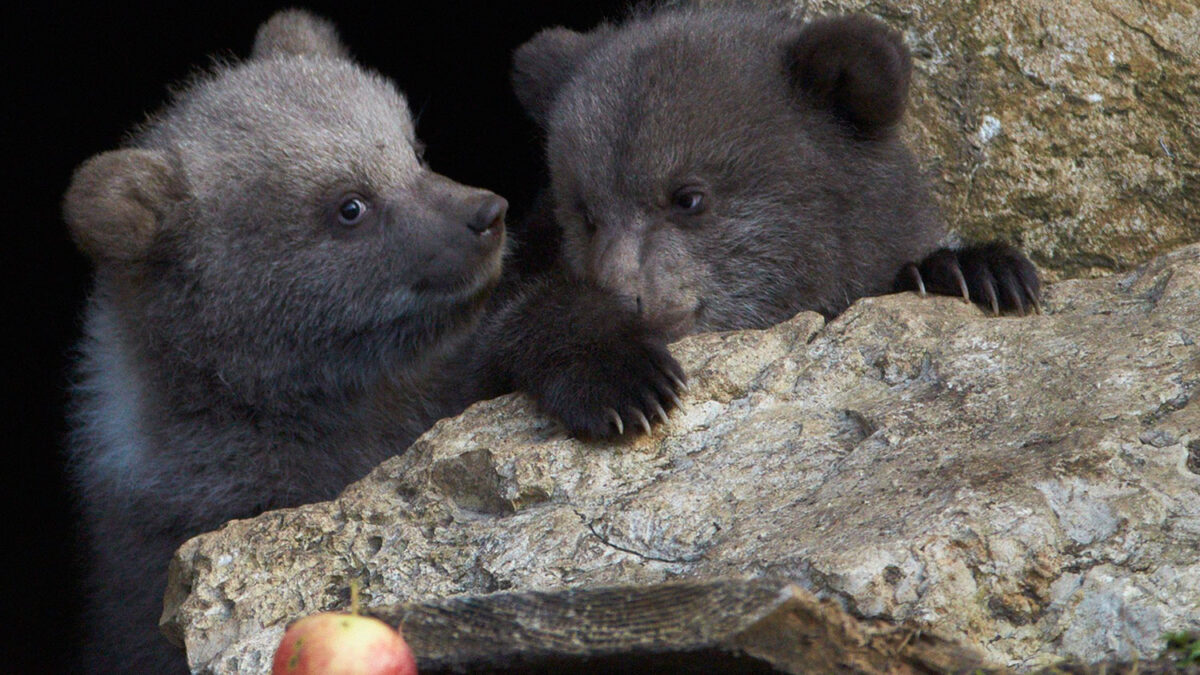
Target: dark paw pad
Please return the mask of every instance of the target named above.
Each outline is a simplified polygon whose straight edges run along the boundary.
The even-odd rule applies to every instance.
[[[923,293],[960,296],[966,301],[978,303],[997,315],[1003,312],[1013,312],[1024,315],[1030,311],[1041,312],[1039,274],[1030,260],[1015,248],[999,241],[960,249],[940,249],[918,264],[910,263],[902,268],[896,280],[896,290],[901,291],[913,290]]]

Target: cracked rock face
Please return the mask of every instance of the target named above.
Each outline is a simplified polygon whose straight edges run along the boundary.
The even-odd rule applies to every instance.
[[[1133,273],[1051,285],[1042,316],[991,318],[956,299],[897,295],[859,301],[833,323],[807,312],[774,329],[696,336],[673,345],[692,383],[683,408],[650,436],[607,444],[571,440],[520,395],[485,402],[434,427],[406,453],[385,463],[334,501],[238,521],[185,543],[175,558],[164,618],[166,631],[186,644],[193,669],[213,673],[264,673],[287,622],[303,614],[346,605],[350,579],[360,579],[369,606],[465,594],[648,583],[679,579],[781,577],[841,603],[859,615],[910,621],[978,649],[992,661],[1026,668],[1066,656],[1086,661],[1157,657],[1167,631],[1200,630],[1200,300],[1200,244],[1156,259]]]
[[[907,138],[929,170],[937,198],[948,221],[963,237],[977,239],[1003,238],[1023,245],[1051,280],[1104,274],[1124,269],[1200,238],[1200,135],[1200,2],[1193,0],[1072,0],[1007,0],[965,3],[921,0],[756,0],[758,4],[784,7],[813,16],[858,11],[874,14],[902,32],[915,58]],[[712,5],[731,0],[702,0]]]

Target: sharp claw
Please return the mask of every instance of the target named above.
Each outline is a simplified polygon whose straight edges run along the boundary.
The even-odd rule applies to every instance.
[[[614,408],[605,408],[607,414],[612,422],[616,427],[619,435],[624,435],[624,426],[620,416]]]
[[[927,295],[926,289],[919,268],[915,265],[909,263],[908,267],[916,283],[919,295],[923,297]]]
[[[954,265],[953,270],[956,278],[958,282],[963,300],[967,303],[971,302],[968,286],[960,268],[956,265]]]
[[[1005,290],[1010,299],[1014,304],[1019,315],[1023,317],[1026,315],[1025,305],[1019,293],[1013,284],[1009,283],[1004,285]]]
[[[667,413],[661,404],[661,403],[656,400],[653,402],[655,411],[659,417],[660,420],[665,421],[667,420]]]
[[[635,410],[634,411],[636,418],[642,429],[647,435],[651,434],[651,427],[648,420],[641,410]]]
[[[678,395],[673,391],[667,391],[667,395],[671,400],[675,408],[682,408],[683,406],[682,402]]]
[[[998,316],[1000,313],[997,295],[994,286],[991,281],[984,281],[984,289],[988,298],[991,310],[994,316]]]
[[[1031,303],[1036,314],[1042,314],[1042,309],[1038,297],[1031,289],[1028,284],[1023,284],[1023,288]]]
[[[666,373],[672,382],[675,386],[677,390],[685,392],[689,391],[688,385],[681,379],[673,373]]]

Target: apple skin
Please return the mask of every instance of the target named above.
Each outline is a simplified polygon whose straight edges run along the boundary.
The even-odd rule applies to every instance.
[[[285,633],[273,659],[272,675],[417,675],[415,657],[400,633],[383,622],[373,618],[341,613],[319,613],[304,618],[291,625]]]

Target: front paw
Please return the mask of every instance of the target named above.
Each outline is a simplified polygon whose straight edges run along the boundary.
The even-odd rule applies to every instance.
[[[572,435],[593,438],[609,438],[637,432],[650,433],[652,423],[664,421],[669,411],[680,406],[679,394],[686,390],[684,372],[668,351],[665,340],[649,335],[626,335],[580,345],[581,349],[568,351],[564,356],[571,362],[554,364],[555,373],[536,396],[540,405],[545,411],[558,418]]]
[[[1031,261],[1018,249],[1000,242],[993,242],[960,249],[940,249],[918,264],[911,263],[904,266],[897,277],[895,286],[898,291],[915,290],[921,293],[961,296],[965,301],[977,303],[989,309],[995,316],[1003,312],[1015,312],[1023,316],[1029,311],[1041,312],[1039,275]]]
[[[496,383],[496,393],[517,389],[530,395],[544,411],[558,418],[572,435],[594,438],[608,438],[639,430],[648,433],[653,422],[665,419],[668,411],[679,406],[679,394],[686,389],[683,371],[669,352],[665,335],[653,328],[614,295],[590,282],[551,274],[519,289],[487,318],[476,349],[481,380]]]

